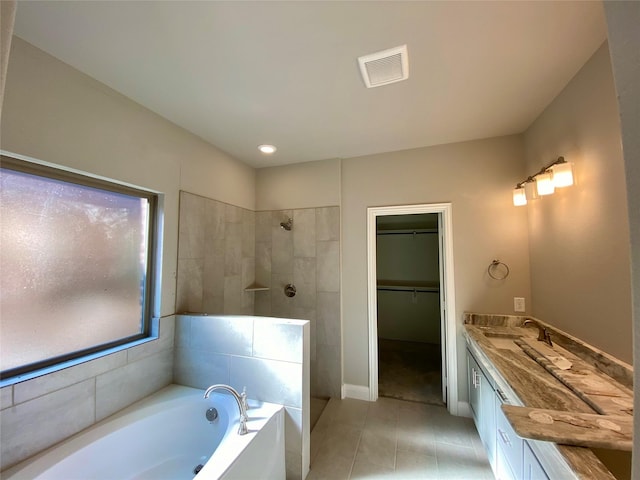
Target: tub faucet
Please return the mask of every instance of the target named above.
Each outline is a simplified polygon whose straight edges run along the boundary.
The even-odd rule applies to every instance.
[[[523,327],[527,327],[529,325],[535,325],[538,329],[538,336],[537,340],[547,343],[551,348],[553,345],[551,340],[551,336],[546,327],[544,327],[538,323],[530,319],[526,319],[523,324]]]
[[[233,387],[223,384],[216,384],[207,388],[204,394],[204,398],[207,399],[214,390],[223,390],[232,394],[238,406],[240,414],[238,434],[240,435],[244,435],[248,433],[247,424],[248,419],[247,412],[247,398],[245,390],[240,395]]]

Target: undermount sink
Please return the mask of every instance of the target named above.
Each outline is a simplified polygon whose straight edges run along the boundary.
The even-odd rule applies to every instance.
[[[495,348],[503,350],[521,351],[521,348],[513,341],[522,337],[515,335],[497,335],[484,333],[484,335],[487,339]]]
[[[496,349],[505,350],[509,350],[519,352],[523,352],[523,347],[516,343],[515,340],[520,340],[528,343],[521,335],[492,333],[494,332],[484,332],[485,337]],[[553,349],[542,342],[532,342],[536,344],[535,347],[528,345],[530,348],[534,348],[538,354],[558,368],[562,370],[567,370],[571,368],[572,363]],[[541,358],[536,355],[530,355],[525,348],[525,352],[538,363],[544,366],[541,362]]]

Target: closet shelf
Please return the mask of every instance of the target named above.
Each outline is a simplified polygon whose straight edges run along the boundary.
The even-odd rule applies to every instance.
[[[419,281],[399,281],[381,280],[377,282],[377,289],[380,290],[390,291],[425,292],[440,292],[440,287],[439,282]]]
[[[256,283],[255,282],[245,288],[244,291],[250,292],[253,291],[265,291],[270,290],[270,288]]]
[[[437,234],[439,229],[435,228],[426,229],[424,228],[417,228],[415,229],[378,229],[376,233],[379,235],[402,235],[433,234]]]

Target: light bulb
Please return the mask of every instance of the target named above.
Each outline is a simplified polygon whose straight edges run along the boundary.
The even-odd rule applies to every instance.
[[[559,188],[573,185],[574,182],[573,177],[573,164],[569,162],[564,162],[552,166],[553,177],[553,181],[554,187]]]
[[[522,206],[527,204],[527,199],[525,194],[525,190],[522,186],[513,190],[513,202],[514,206]]]
[[[524,186],[526,197],[528,201],[535,200],[539,198],[535,181],[528,181]]]
[[[552,174],[549,172],[545,172],[540,174],[535,177],[536,181],[537,191],[540,196],[546,195],[553,194],[555,189],[552,178]]]
[[[263,154],[273,154],[277,149],[274,145],[264,144],[263,145],[259,145],[258,148]]]

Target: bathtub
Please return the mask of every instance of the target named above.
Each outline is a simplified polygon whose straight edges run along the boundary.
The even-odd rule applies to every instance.
[[[205,401],[202,390],[175,385],[170,386],[37,455],[3,472],[2,479],[119,480],[127,479],[206,480],[220,479],[229,480],[264,479],[283,480],[285,476],[284,445],[284,415],[282,406],[249,400],[248,423],[249,434],[237,435],[239,411],[234,398],[227,394],[214,392]],[[212,407],[218,411],[218,418],[211,422],[206,418],[207,410]]]

